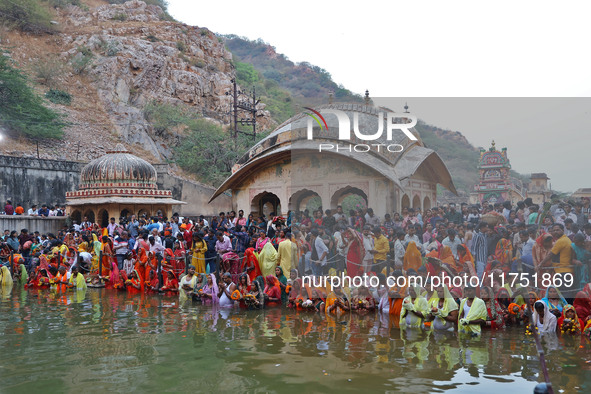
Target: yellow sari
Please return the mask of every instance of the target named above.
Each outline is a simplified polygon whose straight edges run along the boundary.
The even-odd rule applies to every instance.
[[[488,314],[485,302],[481,299],[475,297],[473,301],[467,316],[461,319],[458,325],[458,329],[460,333],[464,333],[480,335],[481,331],[481,327],[480,324],[475,324],[463,325],[462,320],[470,321],[473,320],[481,319],[485,320],[488,316]],[[461,314],[467,301],[467,298],[463,298],[461,302],[459,310]]]
[[[416,296],[414,302],[413,302],[409,291],[409,295],[405,297],[402,303],[402,310],[400,316],[399,324],[401,328],[408,328],[412,327],[417,328],[421,328],[423,324],[424,319],[419,317],[412,313],[412,311],[420,312],[425,316],[428,311],[428,304],[426,299],[421,296],[421,286],[412,286]],[[407,322],[407,316],[410,317],[410,322]]]
[[[87,289],[87,285],[84,276],[80,273],[78,273],[75,277],[72,275],[69,280],[70,284],[74,285],[73,289],[76,290],[85,290]]]
[[[2,266],[0,272],[0,285],[3,286],[12,286],[13,284],[13,280],[10,271],[7,266]]]
[[[449,291],[447,285],[443,285],[444,293],[444,299],[443,306],[439,309],[439,297],[436,290],[433,294],[428,303],[429,305],[429,309],[434,308],[438,309],[437,313],[434,313],[435,317],[435,320],[439,319],[441,323],[441,326],[445,326],[447,322],[444,318],[448,316],[451,312],[458,309],[457,304],[453,297]],[[433,322],[431,325],[431,329],[435,328]]]
[[[277,265],[277,252],[274,247],[270,242],[267,242],[263,248],[258,256],[259,265],[262,273],[265,278],[270,275],[275,277],[275,268]]]
[[[193,242],[192,253],[193,251],[192,258],[192,264],[195,268],[195,271],[197,274],[202,273],[206,273],[205,254],[208,250],[206,241],[199,241],[194,243]]]

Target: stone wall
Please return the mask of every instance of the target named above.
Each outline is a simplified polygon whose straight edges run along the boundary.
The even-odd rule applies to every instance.
[[[45,218],[21,215],[0,215],[0,231],[9,230],[15,230],[20,233],[21,229],[27,229],[31,232],[38,231],[42,234],[52,233],[57,234],[66,224],[66,217],[51,217]]]
[[[8,156],[0,156],[0,210],[2,210],[7,199],[11,200],[14,206],[20,203],[27,210],[34,203],[39,205],[46,203],[50,205],[58,203],[65,203],[65,192],[77,190],[80,180],[80,173],[85,163],[76,162]],[[203,215],[216,215],[221,211],[227,211],[231,209],[231,197],[223,194],[209,205],[208,201],[215,189],[210,186],[191,181],[169,174],[169,168],[167,164],[154,164],[158,177],[157,184],[160,189],[172,190],[172,198],[187,202],[187,204],[174,207],[176,212],[184,216]]]
[[[7,198],[12,200],[14,206],[20,203],[27,210],[33,204],[40,205],[44,203],[50,204],[65,203],[65,191],[74,191],[78,187],[81,169],[83,164],[78,162],[53,160],[8,156],[0,156],[0,200],[2,204],[1,211]]]

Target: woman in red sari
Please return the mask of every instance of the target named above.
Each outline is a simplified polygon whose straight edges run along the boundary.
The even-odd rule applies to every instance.
[[[278,279],[272,275],[268,275],[266,278],[266,285],[264,291],[266,301],[265,304],[267,306],[281,306],[281,292]]]
[[[174,293],[174,294],[178,293],[179,289],[178,291],[179,286],[177,278],[173,270],[169,270],[165,271],[165,276],[163,285],[160,289],[161,292]]]
[[[504,311],[499,304],[493,293],[493,290],[489,287],[483,287],[481,291],[481,298],[485,303],[487,310],[487,317],[486,322],[484,327],[489,328],[495,330],[500,329],[505,327],[504,316]]]
[[[251,284],[257,277],[262,275],[260,269],[258,260],[255,254],[255,249],[251,247],[246,250],[243,259],[241,270],[247,273]]]
[[[557,329],[563,334],[580,335],[583,330],[585,326],[582,320],[578,316],[574,306],[571,305],[567,305],[563,308],[562,315],[557,322]]]
[[[361,236],[357,231],[352,228],[348,228],[348,230],[344,233],[346,240],[349,245],[349,249],[348,249],[346,266],[347,268],[347,275],[350,277],[358,276],[361,275],[361,267],[365,253]]]
[[[239,302],[239,306],[242,308],[247,308],[246,302],[245,301],[245,297],[251,290],[251,284],[249,276],[245,273],[242,273],[239,278],[237,289],[240,293],[241,297]]]
[[[587,283],[582,291],[577,292],[574,300],[573,305],[579,318],[586,322],[591,319],[591,283]]]
[[[108,286],[112,288],[121,288],[122,284],[124,280],[121,276],[118,267],[117,263],[114,261],[112,261],[111,271],[110,273]]]
[[[135,270],[132,273],[131,278],[126,281],[126,285],[128,293],[133,294],[139,293],[143,293],[144,291],[144,281],[141,275],[137,269],[133,269]]]

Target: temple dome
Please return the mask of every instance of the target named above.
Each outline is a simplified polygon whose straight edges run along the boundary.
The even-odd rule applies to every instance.
[[[144,188],[156,189],[157,173],[154,167],[148,162],[138,157],[133,155],[121,144],[117,144],[114,150],[108,151],[105,155],[93,160],[82,169],[80,189],[89,189],[109,187]]]

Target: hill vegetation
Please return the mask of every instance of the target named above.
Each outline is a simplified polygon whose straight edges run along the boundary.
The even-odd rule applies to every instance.
[[[227,47],[232,53],[238,62],[247,63],[253,66],[265,80],[274,82],[280,87],[289,91],[298,104],[315,105],[326,103],[330,92],[334,95],[335,102],[363,102],[363,98],[333,81],[330,72],[307,62],[295,63],[290,60],[283,54],[277,53],[274,47],[260,39],[254,41],[234,35],[225,35],[224,39]]]
[[[28,84],[27,78],[17,69],[13,67],[9,58],[4,54],[0,52],[0,123],[10,131],[29,138],[61,138],[63,134],[63,129],[65,125],[62,121],[62,116],[57,112],[45,106],[42,98],[36,94]]]

